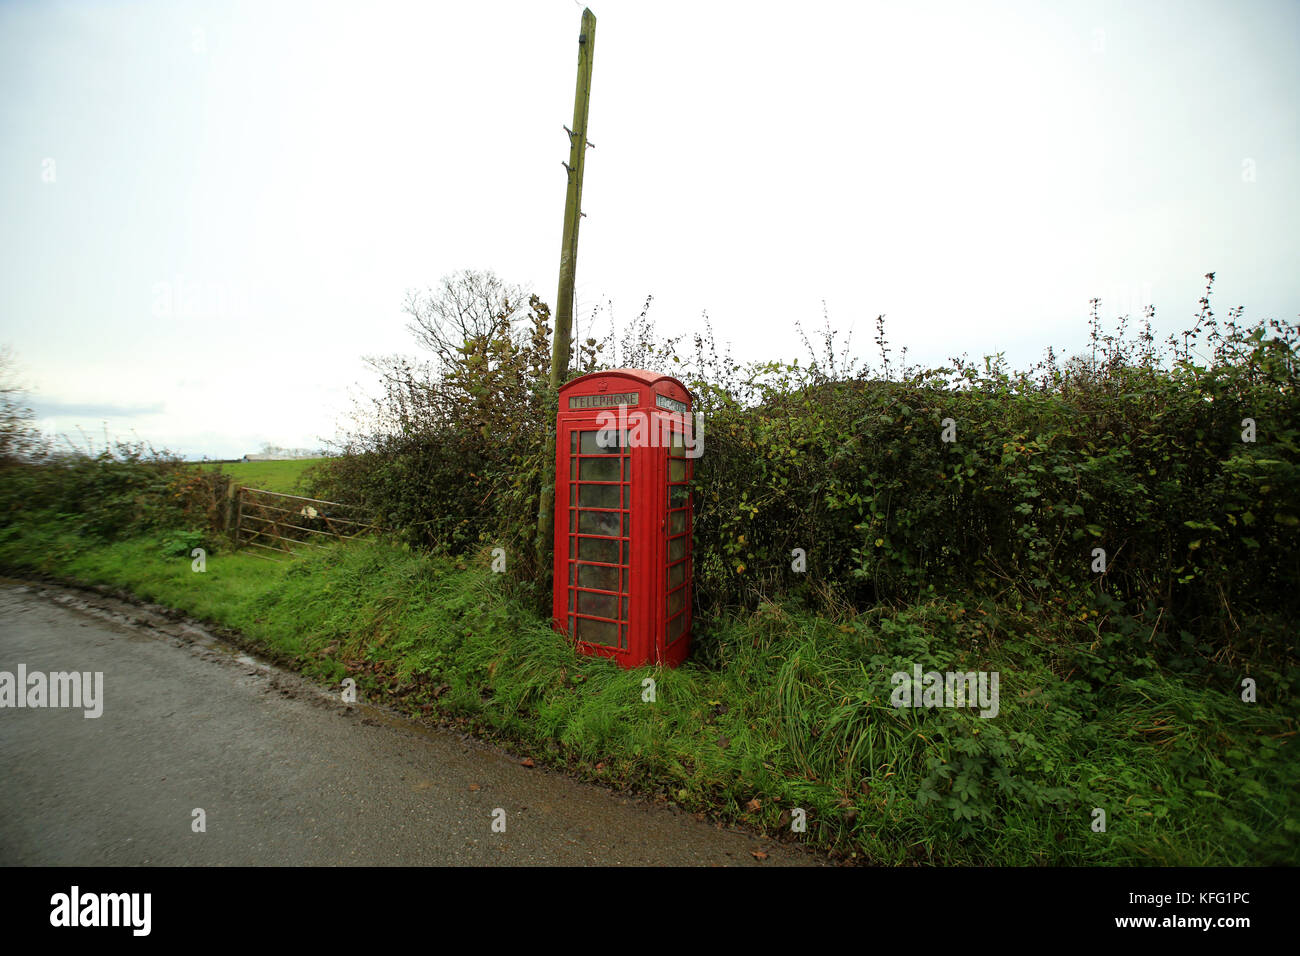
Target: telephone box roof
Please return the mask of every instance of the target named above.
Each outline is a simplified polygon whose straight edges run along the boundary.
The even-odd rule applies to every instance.
[[[688,395],[692,394],[681,381],[673,377],[642,369],[634,369],[622,368],[590,373],[570,381],[561,387],[560,391],[564,391],[595,379],[610,377],[621,377],[630,379],[652,387],[660,381],[672,382],[684,391]]]

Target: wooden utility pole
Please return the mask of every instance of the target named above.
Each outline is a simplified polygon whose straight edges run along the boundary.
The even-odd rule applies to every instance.
[[[566,127],[571,143],[569,161],[564,164],[568,178],[565,207],[550,385],[551,389],[558,390],[567,375],[571,341],[574,289],[581,206],[581,193],[587,140],[588,110],[595,42],[596,19],[589,9],[584,9],[580,34],[577,79],[572,130]]]
[[[567,185],[549,389],[553,397],[567,377],[571,347],[574,289],[581,208],[581,193],[587,141],[588,112],[595,42],[596,18],[589,9],[583,9],[579,40],[577,77],[572,128],[564,127],[570,138],[569,162],[563,164],[567,172]],[[546,566],[546,557],[551,547],[554,528],[554,485],[555,435],[551,432],[547,447],[547,457],[543,470],[539,514],[537,546],[540,570]]]

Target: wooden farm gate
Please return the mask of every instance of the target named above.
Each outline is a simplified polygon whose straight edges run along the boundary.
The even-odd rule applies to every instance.
[[[233,486],[228,523],[236,548],[246,546],[260,550],[251,552],[270,559],[270,554],[262,555],[260,551],[293,554],[293,546],[322,547],[317,536],[351,540],[381,529],[367,522],[357,506],[240,486]]]

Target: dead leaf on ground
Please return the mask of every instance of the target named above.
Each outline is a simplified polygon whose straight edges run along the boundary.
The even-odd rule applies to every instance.
[[[767,860],[769,855],[765,852],[756,850],[757,851],[751,851],[753,856],[760,861]]]
[[[530,758],[525,757],[520,763],[523,767],[531,768],[535,766],[534,761]]]

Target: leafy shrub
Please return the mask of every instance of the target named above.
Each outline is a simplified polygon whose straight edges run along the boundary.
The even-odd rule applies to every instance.
[[[173,530],[162,537],[160,545],[160,551],[164,556],[173,557],[190,557],[195,549],[202,549],[209,555],[216,553],[217,549],[216,540],[210,531],[204,530]]]

